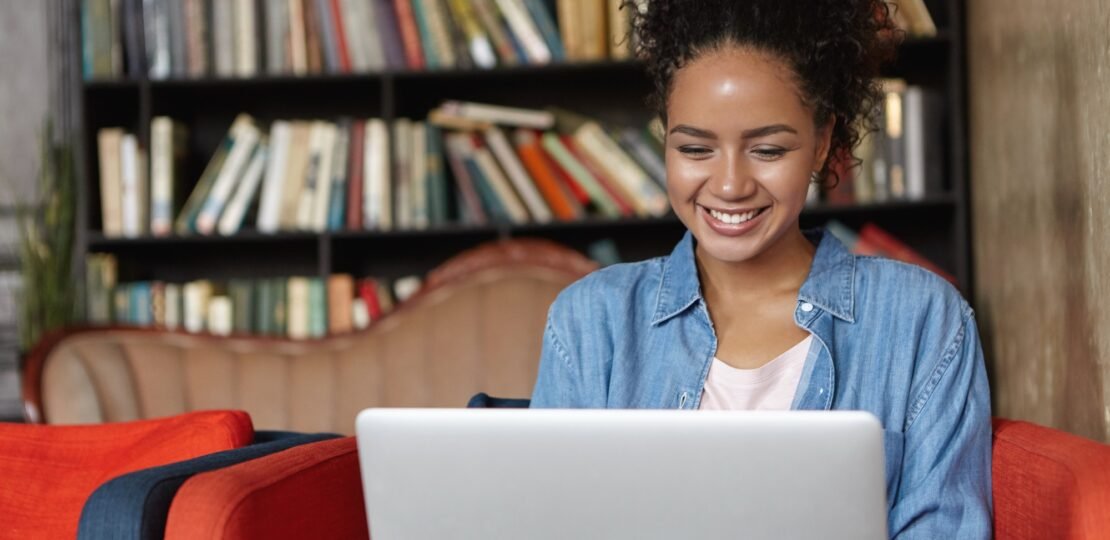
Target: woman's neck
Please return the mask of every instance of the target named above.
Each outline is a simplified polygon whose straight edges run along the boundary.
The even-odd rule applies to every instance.
[[[714,300],[748,300],[769,297],[775,297],[785,294],[796,295],[809,273],[816,249],[798,228],[794,228],[770,248],[751,259],[740,262],[728,262],[715,259],[696,246],[695,254],[704,297],[712,304]]]

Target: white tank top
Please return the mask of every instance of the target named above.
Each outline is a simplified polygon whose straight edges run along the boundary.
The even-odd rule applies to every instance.
[[[704,387],[699,409],[704,410],[790,410],[813,337],[809,336],[762,367],[754,369],[737,369],[714,357]]]

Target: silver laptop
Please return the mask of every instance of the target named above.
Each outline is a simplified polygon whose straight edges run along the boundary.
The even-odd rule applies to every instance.
[[[413,409],[368,409],[360,413],[355,424],[370,535],[374,540],[465,539],[878,539],[887,537],[885,488],[881,425],[871,414],[857,412],[757,412],[604,410]]]

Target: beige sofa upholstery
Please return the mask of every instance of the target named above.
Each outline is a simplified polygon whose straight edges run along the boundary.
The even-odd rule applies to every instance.
[[[560,290],[594,268],[593,263],[574,251],[544,242],[516,240],[482,247],[455,258],[430,275],[423,292],[363,332],[311,341],[234,337],[227,338],[148,329],[87,329],[54,336],[30,356],[24,385],[28,420],[50,423],[96,423],[164,416],[193,410],[230,408],[248,410],[257,428],[352,433],[355,415],[363,408],[375,406],[463,407],[470,396],[481,391],[500,396],[529,397],[539,357],[546,311]]]

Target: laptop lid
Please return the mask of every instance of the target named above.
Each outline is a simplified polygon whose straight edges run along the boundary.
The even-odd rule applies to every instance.
[[[871,414],[859,412],[766,412],[605,410],[370,409],[359,414],[356,426],[365,499],[371,535],[376,540],[414,539],[721,538],[792,538],[886,539],[886,506],[881,426]]]

